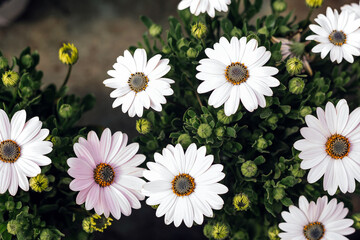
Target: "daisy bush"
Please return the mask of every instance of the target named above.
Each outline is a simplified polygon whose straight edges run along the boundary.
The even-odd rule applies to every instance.
[[[360,67],[360,30],[359,3],[346,5],[339,9],[326,8],[322,0],[298,1],[309,6],[309,13],[305,19],[284,13],[287,9],[286,0],[271,0],[271,13],[265,16],[259,14],[263,6],[263,0],[180,0],[178,6],[178,17],[170,17],[167,31],[145,16],[140,18],[148,29],[138,46],[132,46],[120,53],[113,66],[103,70],[109,77],[100,80],[109,91],[109,97],[114,99],[112,106],[117,113],[133,116],[139,135],[131,141],[125,133],[102,127],[80,127],[76,124],[84,112],[90,110],[95,102],[91,94],[81,98],[68,94],[67,84],[76,61],[81,61],[76,45],[65,43],[59,51],[59,59],[69,69],[61,87],[41,85],[42,72],[37,70],[39,55],[28,48],[11,61],[0,55],[0,102],[0,233],[2,239],[91,239],[94,232],[103,232],[115,221],[124,221],[136,208],[152,207],[156,216],[172,227],[202,225],[205,237],[211,239],[256,240],[271,239],[321,240],[348,239],[360,226],[360,218],[351,201],[359,194],[360,168],[360,98],[359,89]],[[313,8],[319,8],[322,13],[312,17]]]

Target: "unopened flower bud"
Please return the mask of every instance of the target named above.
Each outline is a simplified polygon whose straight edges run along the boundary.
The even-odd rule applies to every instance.
[[[165,54],[167,54],[171,53],[171,48],[169,46],[165,46],[162,48],[162,52]]]
[[[63,63],[68,65],[72,65],[76,63],[79,57],[77,48],[73,44],[67,43],[69,44],[66,44],[64,42],[63,47],[62,46],[59,50],[59,60]]]
[[[8,67],[8,61],[4,56],[0,56],[0,69],[7,69]]]
[[[232,240],[248,240],[249,238],[249,236],[247,232],[246,231],[246,230],[241,229],[234,234],[233,235],[231,239]]]
[[[273,2],[272,6],[275,12],[281,13],[281,12],[285,11],[287,7],[287,3],[283,0],[277,0]]]
[[[233,119],[233,115],[228,116],[226,115],[225,114],[224,110],[222,109],[217,112],[217,117],[218,121],[224,124],[228,124],[232,122]]]
[[[353,227],[358,230],[360,229],[360,213],[355,213],[357,214],[353,214],[351,217],[354,221]]]
[[[242,193],[235,195],[233,198],[233,205],[236,211],[247,211],[250,205],[250,201],[247,195],[243,193]]]
[[[279,230],[278,226],[275,225],[275,226],[270,227],[268,230],[268,236],[270,240],[280,240],[280,237],[279,239],[278,235],[280,232],[280,228]]]
[[[266,149],[268,147],[268,143],[267,140],[261,137],[257,140],[256,147],[259,149]]]
[[[289,91],[294,94],[298,94],[297,95],[302,93],[304,89],[305,85],[305,84],[302,78],[294,77],[296,78],[292,78],[289,82]]]
[[[206,37],[207,33],[207,29],[206,25],[200,22],[198,22],[193,25],[191,29],[191,33],[194,37],[198,39],[202,39]]]
[[[33,64],[33,59],[31,55],[29,54],[27,54],[21,57],[21,64],[26,68],[30,68]]]
[[[177,142],[178,143],[180,143],[181,144],[183,148],[187,148],[192,142],[191,138],[188,134],[184,133],[185,134],[181,134],[178,139]]]
[[[213,226],[211,224],[207,223],[204,227],[203,229],[203,233],[205,236],[206,237],[209,239],[213,238],[212,237],[212,230]]]
[[[202,138],[206,138],[210,137],[212,133],[212,129],[210,125],[205,123],[204,123],[200,125],[197,131],[197,134]]]
[[[297,57],[293,57],[293,58],[288,59],[286,64],[286,68],[289,74],[292,75],[296,75],[300,74],[303,69],[303,65],[302,61],[298,58]]]
[[[40,235],[40,240],[52,240],[53,238],[52,234],[53,236],[53,234],[50,229],[46,229],[42,230],[42,231]]]
[[[214,239],[218,240],[222,240],[228,237],[229,233],[229,228],[226,224],[222,223],[216,223],[212,228],[212,234],[211,234]]]
[[[2,76],[2,80],[3,84],[7,87],[12,87],[16,86],[19,81],[20,77],[19,74],[13,71],[6,71]]]
[[[193,48],[189,48],[187,51],[187,57],[192,58],[196,58],[198,56],[199,52],[195,49]]]
[[[284,198],[285,196],[285,192],[284,188],[276,187],[278,188],[274,188],[273,191],[273,196],[275,200],[280,200]]]
[[[303,118],[304,117],[311,114],[312,112],[312,111],[311,107],[307,106],[302,106],[300,109],[300,114]]]
[[[140,134],[144,134],[144,135],[149,133],[151,131],[152,127],[151,122],[149,120],[142,118],[136,121],[136,129]]]
[[[216,131],[214,131],[216,136],[219,137],[223,137],[225,133],[225,129],[223,127],[219,127],[214,130]]]
[[[87,233],[92,233],[94,231],[93,226],[91,222],[91,218],[89,217],[85,218],[84,218],[82,222],[82,226],[83,230]]]
[[[241,29],[240,29],[236,27],[234,27],[231,31],[230,33],[232,37],[233,36],[240,38],[242,36],[242,32]]]
[[[48,179],[44,174],[38,174],[37,176],[30,178],[30,184],[29,184],[31,189],[36,192],[40,192],[39,193],[47,189],[48,187],[49,180]]]
[[[149,32],[152,37],[157,37],[161,34],[163,29],[162,28],[160,25],[156,24],[152,24],[149,29]]]
[[[257,172],[257,166],[253,161],[249,160],[250,161],[247,161],[241,165],[241,170],[242,174],[246,177],[253,177]]]
[[[277,123],[279,118],[278,117],[277,115],[273,115],[267,119],[267,122],[270,124],[276,124]]]
[[[7,229],[8,233],[13,234],[11,235],[16,235],[17,233],[18,228],[19,230],[20,225],[18,221],[16,220],[10,220],[7,224]]]
[[[6,201],[5,204],[5,209],[8,211],[13,211],[15,208],[15,202],[11,201]]]
[[[63,118],[70,118],[73,114],[73,109],[71,105],[67,104],[62,104],[60,107],[59,111],[59,115]]]
[[[307,7],[308,6],[312,8],[316,8],[321,7],[321,6],[323,2],[323,0],[306,0]]]
[[[326,97],[325,93],[323,92],[317,92],[315,95],[314,100],[315,98],[315,103],[316,105],[320,105],[325,101]]]

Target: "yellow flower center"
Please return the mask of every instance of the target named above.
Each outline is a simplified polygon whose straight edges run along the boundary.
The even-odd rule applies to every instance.
[[[228,81],[234,85],[238,85],[246,81],[249,77],[249,71],[248,71],[246,66],[243,64],[239,62],[234,62],[236,63],[232,63],[226,67],[225,74],[225,76],[227,80]]]
[[[346,43],[347,38],[345,33],[343,31],[339,31],[335,30],[331,32],[328,38],[331,43],[337,46],[341,46]]]
[[[94,178],[95,182],[101,186],[101,187],[105,187],[110,186],[113,182],[115,177],[115,173],[113,168],[108,164],[104,163],[99,163],[94,170]]]
[[[21,149],[19,145],[15,142],[11,140],[5,140],[0,143],[0,160],[6,163],[13,163],[17,161],[21,154]]]
[[[348,155],[350,148],[350,144],[349,140],[345,137],[339,134],[335,134],[328,138],[328,139],[325,146],[326,146],[326,151],[329,156],[330,156],[334,159],[341,159]]]
[[[137,93],[141,91],[145,90],[148,85],[149,79],[148,81],[148,77],[143,73],[141,72],[137,72],[133,74],[131,74],[131,75],[128,81],[128,82],[130,89]]]
[[[315,223],[311,223],[305,226],[304,225],[303,231],[304,235],[307,240],[319,240],[323,238],[325,231],[325,229],[322,223],[318,222],[313,222]]]
[[[172,183],[172,189],[174,193],[178,196],[187,196],[194,192],[195,186],[194,178],[192,177],[188,174],[180,174],[176,176],[175,177],[171,183]]]

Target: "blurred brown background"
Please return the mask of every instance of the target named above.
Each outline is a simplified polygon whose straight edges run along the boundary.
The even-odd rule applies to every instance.
[[[122,113],[120,108],[112,109],[111,105],[113,100],[109,96],[111,90],[103,86],[102,81],[108,78],[106,72],[111,69],[118,56],[131,45],[136,45],[141,39],[143,33],[146,29],[139,19],[139,15],[145,15],[167,28],[167,17],[176,14],[177,5],[180,0],[49,0],[30,0],[25,10],[18,19],[7,26],[0,27],[0,48],[5,56],[9,58],[14,55],[19,55],[22,49],[27,46],[39,51],[41,57],[38,69],[44,70],[44,84],[55,83],[60,86],[66,74],[67,68],[58,59],[58,50],[63,42],[73,42],[79,51],[80,58],[74,69],[68,85],[71,92],[81,96],[91,92],[96,96],[97,102],[95,108],[84,116],[80,124],[100,125],[111,128],[113,132],[120,130],[128,133],[131,137],[135,136],[135,120]],[[103,235],[97,235],[96,239],[198,239],[204,239],[200,225],[189,229],[185,227],[176,228],[172,225],[166,226],[163,222],[163,218],[156,218],[154,210],[144,204],[142,210],[135,210],[130,217],[123,217],[118,221]],[[305,5],[305,0],[288,0],[288,10],[294,10],[296,15],[302,18],[307,15],[308,9]],[[313,16],[325,11],[327,5],[338,9],[344,4],[358,1],[356,0],[324,0],[323,7],[316,10]],[[0,24],[4,23],[4,19],[8,18],[22,6],[21,0],[12,6],[10,11],[0,14]],[[270,0],[264,0],[265,5],[262,15],[270,12]],[[0,0],[0,7],[8,4],[10,0]]]

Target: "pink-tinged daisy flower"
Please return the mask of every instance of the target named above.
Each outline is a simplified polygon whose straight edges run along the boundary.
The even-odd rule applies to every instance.
[[[349,11],[349,13],[355,13],[357,18],[360,18],[360,0],[359,3],[355,3],[347,4],[341,7],[341,10],[344,11]]]
[[[196,68],[199,72],[196,76],[198,79],[204,81],[198,86],[197,93],[204,93],[212,91],[208,101],[209,105],[217,108],[224,104],[224,111],[227,116],[235,114],[241,101],[244,107],[250,112],[254,111],[259,106],[263,108],[266,106],[266,101],[264,96],[271,96],[274,94],[270,87],[276,87],[280,85],[280,82],[272,76],[278,73],[278,68],[267,66],[262,66],[269,61],[271,54],[264,46],[258,47],[258,42],[254,39],[247,41],[246,36],[240,39],[233,37],[230,42],[225,37],[221,37],[219,43],[215,43],[213,48],[207,48],[204,53],[209,57],[199,61],[200,65]]]
[[[149,205],[159,205],[156,212],[157,217],[165,216],[164,220],[166,224],[173,223],[177,228],[183,220],[187,227],[191,227],[194,221],[198,224],[202,224],[204,219],[203,215],[208,217],[212,217],[213,213],[212,209],[220,210],[223,206],[224,202],[219,195],[227,192],[228,188],[222,184],[218,183],[226,176],[222,171],[224,167],[220,164],[212,164],[214,159],[213,155],[206,155],[206,150],[205,145],[197,149],[196,144],[192,143],[187,149],[185,153],[180,143],[175,146],[169,145],[163,149],[162,154],[156,153],[154,156],[155,162],[148,162],[147,167],[151,170],[144,170],[144,177],[150,181],[143,186],[143,191],[149,198],[145,201]]]
[[[228,5],[230,5],[231,1],[232,0],[183,0],[179,3],[178,8],[179,10],[183,10],[187,8],[190,8],[190,12],[195,15],[197,16],[201,13],[203,13],[207,12],[210,17],[215,17],[215,10],[219,11],[220,12],[227,12],[228,10]]]
[[[300,151],[299,157],[303,160],[301,164],[301,169],[310,169],[309,173],[307,177],[309,184],[318,181],[324,174],[323,187],[330,195],[334,195],[338,187],[344,193],[349,192],[351,193],[355,191],[355,179],[360,182],[360,108],[355,109],[352,113],[349,114],[349,108],[346,100],[342,99],[338,103],[335,108],[333,104],[329,102],[326,105],[325,111],[319,107],[317,109],[317,118],[311,115],[307,115],[305,119],[307,126],[300,129],[301,134],[305,139],[298,140],[294,145],[294,148]]]
[[[159,53],[147,61],[147,55],[145,49],[136,49],[133,57],[128,50],[124,50],[124,56],[119,56],[116,63],[113,66],[114,70],[107,71],[112,78],[108,79],[103,82],[107,88],[115,88],[115,90],[111,92],[110,97],[115,99],[112,106],[114,108],[122,105],[122,109],[123,113],[129,112],[128,113],[130,117],[134,117],[135,113],[140,118],[143,114],[143,108],[149,109],[150,107],[156,111],[162,111],[162,104],[166,104],[166,98],[163,96],[169,96],[173,94],[170,84],[174,83],[174,80],[162,77],[170,71],[169,60],[167,59],[162,59]]]
[[[128,136],[121,132],[117,132],[112,135],[109,129],[105,129],[102,134],[100,140],[94,131],[90,131],[86,139],[80,138],[78,143],[74,144],[74,151],[77,157],[68,159],[67,162],[70,167],[68,171],[69,175],[75,178],[70,184],[70,189],[74,191],[80,191],[76,199],[76,203],[80,205],[85,202],[85,208],[90,211],[93,207],[98,215],[104,214],[107,218],[111,213],[114,218],[119,219],[123,213],[127,217],[131,214],[132,208],[138,209],[142,206],[139,201],[144,199],[141,189],[145,181],[139,178],[143,176],[143,169],[138,167],[141,163],[145,161],[145,156],[141,154],[136,154],[139,148],[139,143],[133,143],[127,146]]]
[[[42,123],[37,116],[26,122],[26,113],[24,109],[15,113],[10,122],[6,113],[0,108],[0,194],[5,193],[8,189],[10,194],[14,196],[17,192],[19,186],[22,190],[27,191],[29,190],[29,182],[27,177],[34,177],[41,173],[40,166],[50,165],[51,161],[48,157],[44,156],[52,151],[52,143],[44,140],[49,134],[49,129],[42,129]]]
[[[285,232],[279,234],[280,240],[346,240],[349,239],[343,236],[349,235],[355,232],[355,229],[351,227],[353,223],[353,219],[345,219],[348,213],[348,209],[344,208],[344,204],[342,202],[338,203],[336,199],[332,199],[329,203],[327,196],[320,198],[318,198],[316,203],[312,201],[310,204],[304,196],[299,197],[299,208],[293,205],[289,207],[289,212],[283,211],[281,214],[286,223],[279,223],[279,228]]]

